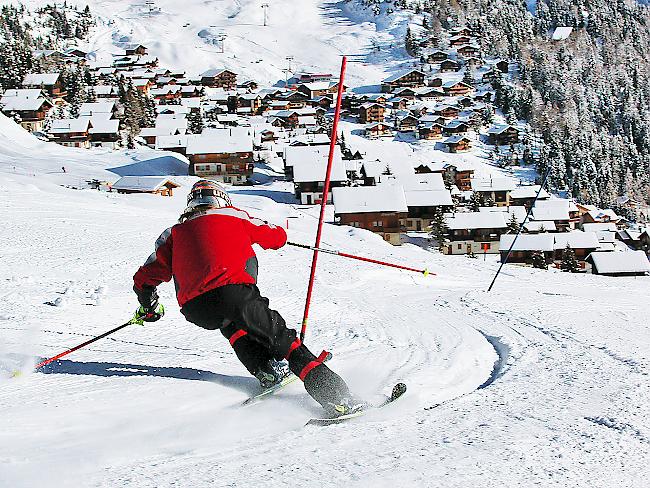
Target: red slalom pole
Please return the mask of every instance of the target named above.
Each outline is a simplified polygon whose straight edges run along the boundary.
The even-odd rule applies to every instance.
[[[346,56],[343,56],[341,66],[337,96],[337,100],[334,117],[329,151],[328,162],[321,203],[320,215],[313,253],[310,276],[307,293],[300,336],[300,340],[303,341],[305,336],[314,281],[318,255],[318,249],[320,245],[321,236],[330,183],[330,176],[337,139],[337,131],[341,108],[344,80],[347,61]]]
[[[436,276],[436,273],[432,273],[427,269],[419,269],[382,261],[350,254],[335,250],[320,248],[291,242],[287,242],[288,245],[321,252],[348,258],[395,268],[420,273],[425,276]]]

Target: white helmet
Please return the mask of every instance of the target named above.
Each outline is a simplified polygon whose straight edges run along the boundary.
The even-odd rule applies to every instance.
[[[226,190],[216,182],[212,180],[203,179],[196,182],[189,193],[187,199],[187,205],[185,213],[191,212],[198,207],[205,206],[220,208],[232,205],[230,198]]]

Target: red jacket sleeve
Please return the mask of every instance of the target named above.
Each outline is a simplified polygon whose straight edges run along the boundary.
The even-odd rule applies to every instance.
[[[248,220],[243,220],[244,225],[250,237],[252,243],[258,244],[265,249],[278,249],[285,245],[287,241],[287,236],[285,230],[281,227],[276,226],[255,218],[251,218]]]
[[[172,277],[172,228],[167,228],[159,237],[156,242],[155,252],[151,254],[143,266],[140,267],[133,277],[135,287],[141,291],[144,287],[157,287],[160,283],[170,281]]]

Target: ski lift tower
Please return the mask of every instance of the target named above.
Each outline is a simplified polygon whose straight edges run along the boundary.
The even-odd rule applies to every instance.
[[[288,70],[291,71],[292,71],[292,66],[291,64],[294,58],[294,56],[286,56],[285,59],[287,60],[288,64]]]
[[[221,51],[219,52],[224,53],[225,51],[225,40],[227,36],[226,33],[222,32],[220,32],[217,37],[218,42],[219,40]]]

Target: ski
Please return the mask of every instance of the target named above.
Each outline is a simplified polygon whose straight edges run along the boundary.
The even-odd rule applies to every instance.
[[[311,425],[326,426],[340,423],[363,416],[371,410],[385,407],[401,397],[407,390],[406,384],[402,383],[397,383],[393,388],[390,396],[388,396],[379,404],[360,411],[345,415],[335,417],[315,418],[310,419],[305,425]]]
[[[279,383],[269,388],[263,390],[259,393],[255,395],[248,398],[242,402],[241,406],[248,406],[263,400],[271,396],[297,380],[299,379],[294,373],[290,373]],[[328,353],[323,362],[329,361],[332,357],[332,353]]]

